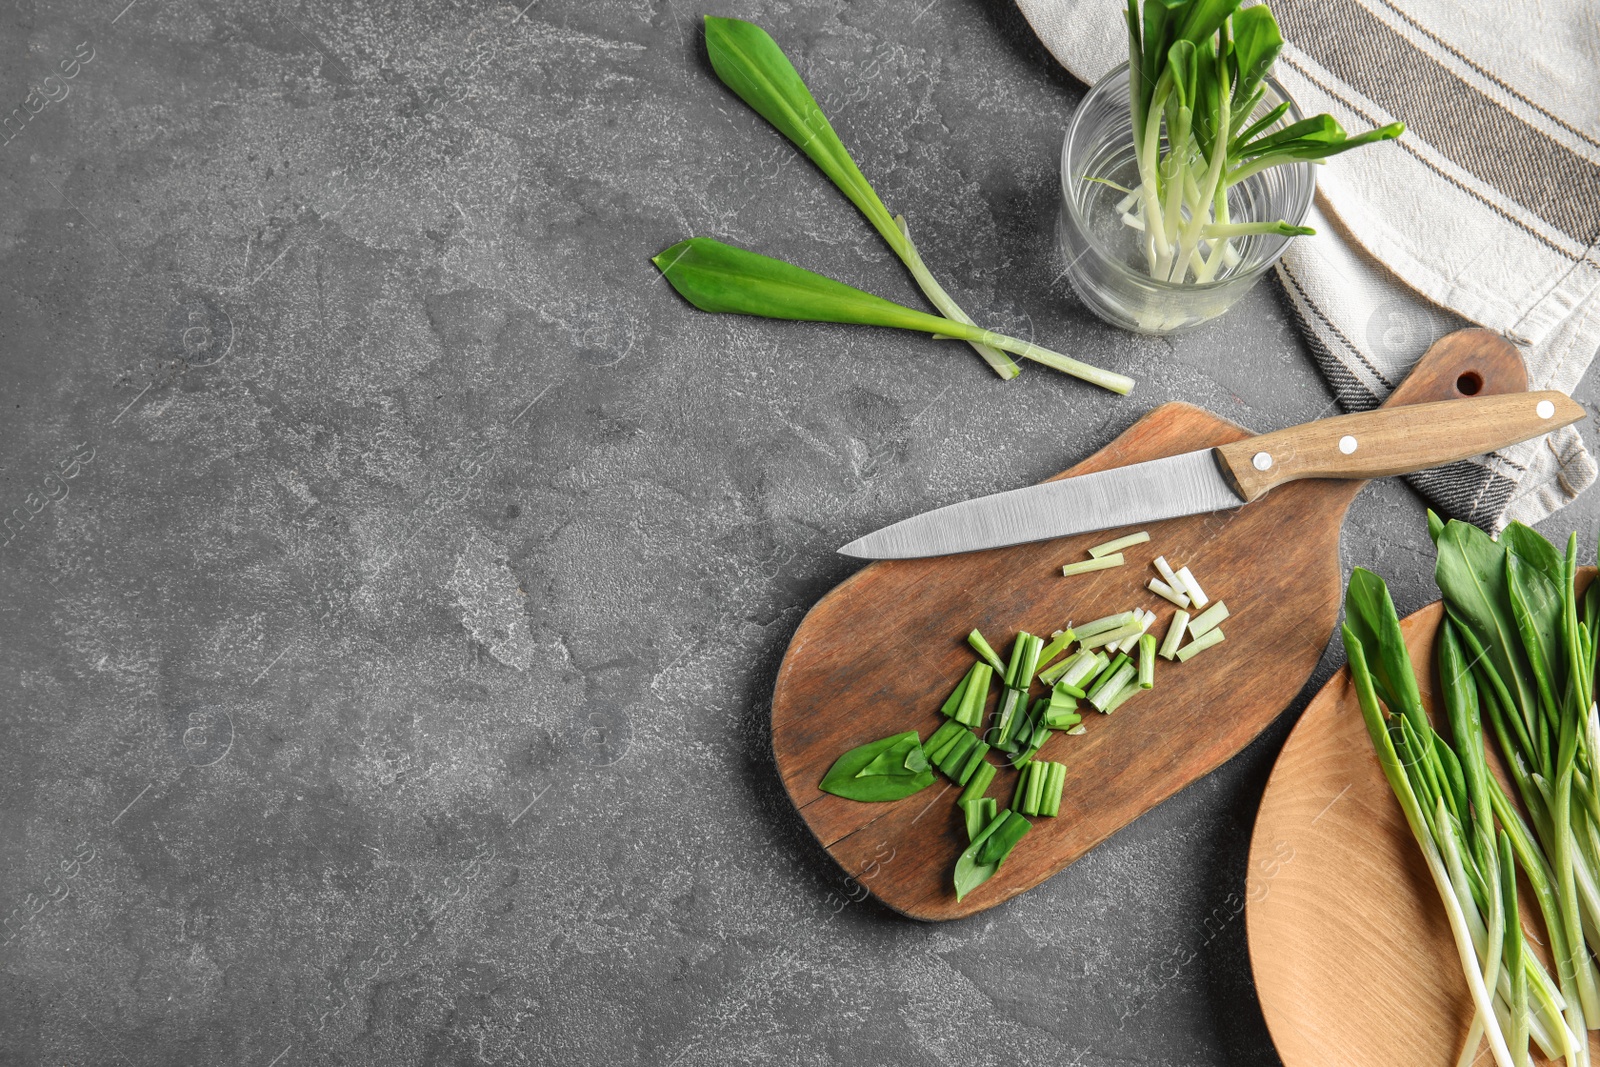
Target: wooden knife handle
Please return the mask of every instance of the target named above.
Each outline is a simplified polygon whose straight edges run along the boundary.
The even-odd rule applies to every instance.
[[[1584,418],[1585,408],[1557,390],[1472,397],[1384,408],[1319,420],[1217,447],[1214,452],[1239,493],[1248,503],[1282,483],[1305,478],[1365,479],[1413,472],[1484,454],[1546,433]]]

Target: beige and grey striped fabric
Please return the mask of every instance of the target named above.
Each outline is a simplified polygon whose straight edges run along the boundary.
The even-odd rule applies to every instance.
[[[1293,243],[1278,275],[1320,366],[1343,406],[1356,411],[1379,404],[1433,340],[1456,326],[1471,322],[1502,332],[1521,346],[1534,387],[1572,391],[1600,346],[1600,6],[1588,0],[1546,0],[1488,6],[1477,0],[1271,0],[1288,44],[1275,73],[1307,114],[1328,111],[1352,132],[1402,119],[1408,131],[1399,141],[1355,150],[1321,167],[1314,219],[1319,235]],[[1575,427],[1482,459],[1412,477],[1413,484],[1441,510],[1493,530],[1513,519],[1536,523],[1595,481],[1596,467]],[[1127,57],[1118,0],[1017,0],[1048,49],[1076,76],[1091,83]]]

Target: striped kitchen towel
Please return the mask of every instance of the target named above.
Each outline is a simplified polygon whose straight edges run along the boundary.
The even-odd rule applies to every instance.
[[[1521,347],[1532,387],[1572,392],[1600,345],[1600,15],[1592,0],[1549,0],[1489,6],[1470,0],[1270,0],[1287,42],[1274,73],[1307,115],[1328,111],[1352,133],[1400,119],[1408,128],[1400,139],[1337,156],[1318,170],[1318,194],[1309,223],[1319,234],[1292,242],[1277,271],[1313,354],[1341,404],[1351,411],[1376,407],[1434,340],[1461,325],[1476,324],[1502,333]],[[1533,523],[1558,510],[1596,479],[1596,466],[1574,426],[1541,439],[1412,477],[1412,484],[1443,512],[1495,531],[1511,520]],[[1090,84],[1126,59],[1124,4],[1114,0],[1016,0],[1051,53],[1075,76]]]

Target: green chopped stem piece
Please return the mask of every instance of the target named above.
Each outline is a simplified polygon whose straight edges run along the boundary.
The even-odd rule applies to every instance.
[[[981,726],[991,681],[994,672],[992,667],[986,661],[974,664],[963,697],[963,703],[957,710],[955,720],[965,726],[976,729]]]
[[[1169,660],[1173,659],[1184,636],[1191,616],[1187,611],[1179,609],[1174,615],[1159,651],[1160,656]]]
[[[1147,633],[1140,638],[1139,647],[1138,676],[1138,687],[1142,689],[1153,689],[1153,680],[1155,661],[1157,650],[1157,642],[1154,635]]]
[[[1122,566],[1125,562],[1122,553],[1112,553],[1112,554],[1064,565],[1062,569],[1063,576],[1070,576]]]
[[[1181,662],[1185,662],[1206,649],[1223,642],[1225,638],[1222,628],[1218,627],[1212,629],[1201,637],[1192,641],[1177,652],[1177,659]]]
[[[1061,801],[1064,789],[1064,783],[1067,769],[1065,764],[1057,762],[1047,763],[1049,770],[1049,776],[1046,781],[1041,803],[1041,815],[1055,817],[1059,815]]]
[[[1004,812],[1006,819],[997,830],[988,836],[978,848],[975,858],[981,865],[991,865],[998,869],[1015,846],[1031,828],[1031,823],[1017,811]]]
[[[958,901],[993,875],[998,866],[996,861],[977,863],[977,857],[987,840],[998,832],[1005,824],[1011,812],[997,810],[993,817],[971,842],[958,859],[954,873],[954,886]]]
[[[1150,538],[1148,532],[1140,531],[1089,548],[1088,553],[1091,557],[1098,558],[1140,544],[1149,542]]]
[[[1087,650],[1114,645],[1127,638],[1136,636],[1144,632],[1144,624],[1139,618],[1135,617],[1119,628],[1103,632],[1082,640],[1082,649]]]
[[[961,806],[964,813],[969,844],[975,840],[985,827],[994,821],[998,813],[998,803],[994,798],[980,797],[968,802],[963,802]]]
[[[937,756],[965,729],[960,723],[952,720],[947,720],[938,727],[922,744],[925,756],[932,762],[936,760]]]
[[[943,754],[937,764],[940,771],[954,780],[958,775],[970,753],[981,743],[970,731],[964,731],[963,735]]]
[[[991,745],[980,741],[971,751],[956,777],[957,784],[965,786],[975,774],[979,765],[987,765],[984,761],[984,757],[991,749]]]
[[[958,799],[958,804],[965,804],[983,797],[992,783],[997,773],[996,766],[987,762],[982,762],[967,781],[963,790]]]
[[[1023,691],[1007,686],[1001,692],[994,717],[994,730],[998,743],[1003,744],[1015,735],[1015,724],[1018,717],[1025,714],[1027,707],[1027,694]]]
[[[1017,674],[1031,637],[1027,632],[1023,631],[1018,633],[1013,643],[1009,663],[1002,676],[1003,684],[1015,688],[1013,681]]]
[[[1130,662],[1125,662],[1118,670],[1097,687],[1095,692],[1091,692],[1088,698],[1090,704],[1102,712],[1106,712],[1113,699],[1136,678],[1137,668]]]
[[[950,718],[956,717],[963,704],[966,690],[978,665],[974,664],[969,669],[958,684],[956,688],[941,706],[941,713]]]
[[[1084,696],[1083,691],[1059,682],[1050,692],[1047,705],[1050,710],[1065,709],[1070,711],[1076,709],[1077,701]]]
[[[1047,765],[1039,761],[1029,764],[1026,770],[1028,780],[1022,810],[1024,815],[1039,816],[1040,800],[1045,780],[1048,775]]]
[[[1069,667],[1074,657],[1069,657],[1041,670],[1036,679],[1046,686],[1054,686]]]
[[[937,767],[954,745],[961,743],[962,736],[973,736],[965,727],[960,727],[957,732],[948,735],[935,747],[931,748],[925,747],[925,753],[930,763]]]
[[[1109,715],[1114,713],[1127,699],[1143,691],[1131,681],[1121,687],[1119,691],[1107,701],[1103,713]]]
[[[968,643],[987,664],[995,671],[1004,676],[1005,672],[1005,667],[997,654],[978,629],[974,628],[967,637]]]
[[[1069,628],[1053,635],[1051,641],[1043,647],[1039,655],[1038,664],[1043,665],[1048,664],[1063,652],[1075,639],[1075,632]]]
[[[1219,600],[1196,616],[1188,625],[1188,632],[1191,638],[1198,639],[1212,630],[1230,615],[1224,601]]]
[[[1079,690],[1080,697],[1086,683],[1097,671],[1107,657],[1092,650],[1085,649],[1079,652],[1055,684]]]
[[[1020,810],[1025,794],[1030,765],[1024,765],[1021,769],[1018,777],[1015,791],[1010,806],[1012,810]]]
[[[1131,660],[1124,654],[1119,653],[1115,658],[1108,660],[1106,664],[1096,676],[1092,685],[1088,687],[1086,696],[1090,703],[1098,707],[1097,700],[1113,677],[1124,667],[1131,664]]]
[[[1120,628],[1136,618],[1131,610],[1100,618],[1075,629],[1080,640],[1100,633]]]
[[[1074,710],[1059,710],[1051,709],[1046,712],[1044,719],[1044,724],[1052,729],[1065,730],[1082,722],[1082,716]]]
[[[1011,679],[1010,684],[1019,689],[1026,690],[1031,686],[1039,664],[1044,643],[1043,639],[1034,635],[1026,635],[1027,640],[1023,650],[1023,657],[1018,667],[1017,674]]]

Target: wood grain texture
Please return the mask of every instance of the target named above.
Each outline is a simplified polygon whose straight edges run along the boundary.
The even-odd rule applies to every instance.
[[[774,760],[790,797],[823,847],[886,905],[910,917],[934,921],[962,917],[993,906],[1047,879],[1124,825],[1227,760],[1276,717],[1309,677],[1333,629],[1342,591],[1338,546],[1340,523],[1361,481],[1298,481],[1240,509],[1150,524],[1151,543],[1127,551],[1125,567],[1063,579],[1058,569],[1116,530],[962,555],[871,563],[825,596],[799,626],[780,668],[771,707]],[[1135,606],[1156,610],[1155,633],[1164,634],[1173,606],[1143,589],[1156,554],[1191,567],[1212,597],[1228,602],[1227,640],[1187,664],[1159,663],[1155,690],[1129,699],[1113,716],[1088,715],[1086,736],[1053,735],[1040,757],[1066,762],[1069,773],[1059,818],[1040,819],[994,879],[957,903],[950,873],[965,840],[952,788],[944,781],[904,801],[867,805],[824,794],[817,785],[836,757],[855,746],[910,728],[926,735],[942,721],[937,709],[973,660],[963,638],[975,626],[1004,649],[1019,628],[1038,634]],[[1391,405],[1446,399],[1470,376],[1488,393],[1525,390],[1527,381],[1514,349],[1485,330],[1438,344],[1390,400]],[[1193,406],[1173,403],[1157,408],[1064,477],[1245,439],[1248,431]],[[1016,773],[1004,766],[989,792],[1007,805]]]
[[[1454,1067],[1472,1017],[1472,1005],[1443,908],[1424,861],[1372,750],[1347,668],[1331,679],[1311,702],[1280,754],[1265,792],[1253,834],[1246,898],[1249,951],[1262,1010],[1285,1067]],[[1444,610],[1437,601],[1401,621],[1425,705],[1434,708],[1433,642]],[[1525,881],[1521,900],[1525,929],[1542,930]],[[1494,1063],[1485,1045],[1476,1063]],[[1591,1034],[1591,1051],[1600,1055],[1600,1040]]]
[[[1251,502],[1281,484],[1307,478],[1372,478],[1413,472],[1477,456],[1551,432],[1585,417],[1585,408],[1557,390],[1494,396],[1485,395],[1343,415],[1277,431],[1218,448],[1217,452],[1241,496]],[[1256,467],[1256,458],[1264,457],[1265,468]]]

